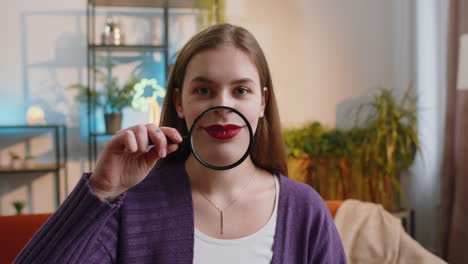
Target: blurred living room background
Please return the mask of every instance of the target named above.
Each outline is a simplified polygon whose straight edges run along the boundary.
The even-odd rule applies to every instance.
[[[158,122],[168,74],[180,48],[194,34],[209,25],[226,22],[244,27],[253,33],[264,50],[272,73],[288,150],[290,177],[311,185],[327,200],[356,199],[381,204],[404,224],[406,232],[427,250],[452,263],[461,263],[468,258],[468,252],[461,250],[468,244],[467,209],[468,177],[468,141],[463,138],[467,124],[468,54],[467,22],[468,4],[460,0],[351,0],[169,0],[78,0],[60,1],[2,0],[0,11],[1,32],[0,53],[0,210],[0,216],[52,214],[74,187],[83,172],[91,171],[103,145],[116,130],[140,123]]]

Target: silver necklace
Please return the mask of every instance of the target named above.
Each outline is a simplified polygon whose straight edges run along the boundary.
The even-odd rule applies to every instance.
[[[223,211],[230,207],[233,204],[237,201],[244,192],[249,185],[252,181],[254,177],[254,175],[253,173],[249,181],[243,188],[239,193],[237,197],[234,199],[226,206],[222,209],[219,207],[206,196],[203,192],[199,191],[202,196],[211,204],[220,212],[220,234],[224,234],[224,215]]]

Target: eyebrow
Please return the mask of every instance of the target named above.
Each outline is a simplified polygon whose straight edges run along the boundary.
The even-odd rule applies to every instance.
[[[201,76],[199,76],[192,79],[191,82],[199,82],[210,83],[214,83],[216,82],[208,78]],[[252,79],[248,78],[242,78],[237,80],[231,81],[231,84],[235,84],[251,82],[251,83],[255,84],[255,83]]]

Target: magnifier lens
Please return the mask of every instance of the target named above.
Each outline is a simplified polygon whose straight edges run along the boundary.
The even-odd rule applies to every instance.
[[[232,165],[242,160],[249,153],[249,149],[251,138],[251,131],[250,127],[237,111],[229,108],[223,107],[221,108],[213,108],[208,110],[197,119],[192,126],[190,137],[191,142],[192,152],[203,165],[209,164],[212,167],[224,168]]]

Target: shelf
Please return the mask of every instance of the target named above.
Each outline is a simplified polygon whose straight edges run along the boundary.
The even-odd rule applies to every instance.
[[[103,132],[93,132],[89,134],[92,136],[98,137],[101,136],[112,136],[116,134],[111,134]]]
[[[95,92],[97,79],[96,76],[97,58],[105,57],[116,64],[128,64],[134,61],[143,59],[143,63],[141,63],[135,68],[139,72],[135,75],[148,75],[152,76],[155,67],[162,71],[157,73],[158,80],[162,83],[167,82],[170,71],[170,62],[173,58],[169,57],[170,50],[173,49],[171,40],[170,21],[172,16],[176,16],[180,14],[197,16],[199,11],[196,7],[198,0],[88,0],[86,9],[87,39],[87,58],[88,86]],[[158,34],[160,41],[153,38],[145,40],[123,43],[127,45],[104,45],[104,43],[115,43],[101,41],[102,33],[101,25],[97,26],[96,21],[97,15],[101,24],[104,16],[112,18],[116,16],[123,17],[134,17],[143,18],[153,23],[154,18],[157,18],[158,22],[149,28],[150,35]],[[114,135],[106,133],[97,126],[96,105],[92,100],[88,107],[88,135],[88,149],[89,167],[91,171],[96,163],[99,149],[99,145]],[[143,58],[140,56],[153,56],[153,61],[145,61],[148,57]],[[107,67],[108,76],[112,76],[112,67]],[[127,31],[129,35],[133,32]]]
[[[195,4],[195,0],[89,0],[90,5],[94,3],[94,7],[140,7],[161,8],[167,7],[172,8],[194,8]]]
[[[23,134],[32,134],[27,137],[33,137],[38,135],[44,131],[48,131],[52,134],[54,155],[55,157],[53,161],[38,163],[35,161],[28,167],[23,166],[24,164],[22,160],[18,161],[15,165],[19,167],[13,167],[6,165],[0,167],[0,175],[8,175],[30,173],[54,173],[54,178],[53,191],[55,198],[55,208],[58,209],[61,202],[61,179],[63,174],[65,194],[68,194],[68,181],[67,162],[68,158],[67,137],[67,128],[65,124],[32,125],[22,124],[17,124],[15,125],[4,125],[0,126],[0,130],[13,130],[9,132],[14,135]],[[20,130],[20,133],[19,133],[15,130]]]
[[[31,125],[23,124],[25,125],[20,124],[22,125],[0,125],[0,128],[3,129],[9,129],[26,128],[30,128],[47,129],[59,127],[63,127],[65,125],[58,124],[40,125]]]
[[[91,49],[93,49],[97,51],[149,51],[164,51],[167,49],[166,46],[162,45],[97,45],[94,44],[87,46]]]
[[[58,168],[56,164],[52,163],[45,163],[43,164],[37,164],[30,168],[22,167],[17,168],[13,168],[8,166],[0,166],[0,174],[11,173],[25,173],[48,172],[52,172],[65,167],[65,164],[61,164]]]

